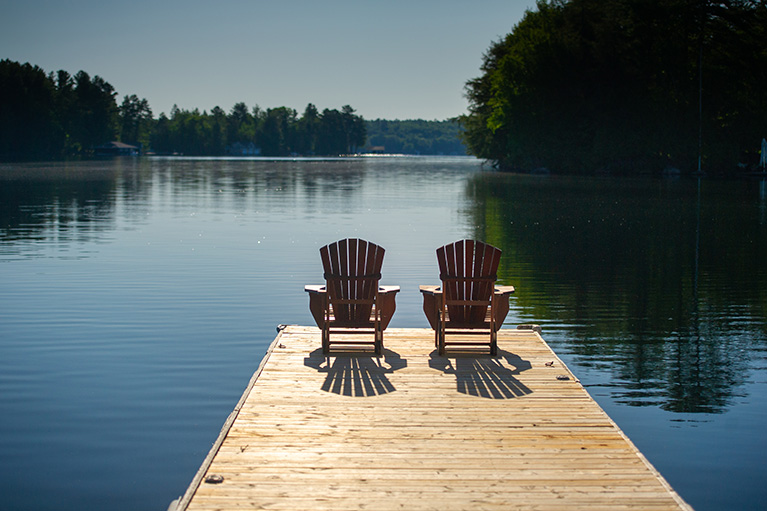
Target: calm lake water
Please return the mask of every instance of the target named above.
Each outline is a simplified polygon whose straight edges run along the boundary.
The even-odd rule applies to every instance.
[[[434,249],[464,237],[484,239],[504,250],[500,279],[517,287],[506,324],[541,323],[544,336],[602,406],[682,496],[697,509],[767,509],[767,254],[767,195],[764,181],[677,180],[503,175],[491,172],[471,158],[389,158],[283,161],[143,158],[100,162],[0,165],[0,510],[165,510],[170,502],[184,492],[281,324],[312,324],[303,284],[322,282],[318,247],[344,237],[362,237],[386,247],[383,283],[402,286],[392,327],[426,327],[417,285],[438,282]]]

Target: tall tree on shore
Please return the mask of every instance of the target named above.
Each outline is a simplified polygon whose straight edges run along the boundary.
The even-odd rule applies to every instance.
[[[227,140],[228,144],[238,143],[242,144],[255,143],[256,137],[257,125],[256,127],[257,120],[244,102],[238,102],[232,108],[227,118],[228,127],[227,132]]]
[[[125,96],[119,108],[120,130],[120,138],[123,142],[140,146],[146,148],[150,147],[150,143],[151,131],[153,123],[153,115],[147,99],[139,99],[135,94],[130,96]]]
[[[291,154],[293,151],[295,125],[297,114],[295,110],[285,107],[281,107],[267,110],[261,129],[260,139],[261,143],[262,153],[267,156],[282,156]]]
[[[309,103],[306,107],[298,125],[298,139],[299,143],[297,150],[300,154],[312,155],[316,153],[317,147],[317,143],[320,121],[320,116],[315,104]]]
[[[347,151],[346,134],[344,128],[344,121],[341,112],[335,109],[324,109],[321,115],[319,125],[319,130],[317,140],[317,153],[323,155],[336,155],[345,153]]]
[[[356,153],[358,147],[364,145],[367,137],[366,126],[363,118],[354,114],[355,110],[349,105],[344,105],[341,112],[342,118],[343,128],[346,140],[346,153],[351,154]]]
[[[227,113],[221,108],[217,106],[212,109],[207,123],[205,123],[206,131],[205,137],[207,140],[206,154],[225,154],[227,143]]]
[[[115,99],[116,93],[113,87],[99,76],[90,77],[85,71],[79,71],[74,78],[74,97],[71,130],[79,144],[81,152],[87,152],[97,146],[116,139],[118,120],[118,111]]]

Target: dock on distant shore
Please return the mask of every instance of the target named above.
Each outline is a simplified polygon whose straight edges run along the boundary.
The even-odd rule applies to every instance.
[[[384,335],[384,355],[350,351],[322,355],[319,328],[288,326],[278,334],[185,494],[169,508],[178,511],[233,509],[352,510],[586,509],[591,510],[650,509],[654,510],[691,509],[599,406],[535,330],[500,330],[498,356],[461,352],[438,356],[431,329],[388,329]]]

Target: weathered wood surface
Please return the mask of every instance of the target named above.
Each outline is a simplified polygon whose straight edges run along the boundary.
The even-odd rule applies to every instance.
[[[448,353],[446,357],[437,356],[431,329],[388,329],[384,354],[380,359],[371,354],[322,354],[319,328],[288,327],[279,334],[177,509],[199,510],[248,509],[322,510],[370,509],[375,510],[558,509],[618,510],[623,509],[690,509],[592,399],[536,332],[501,329],[498,356]],[[204,482],[211,475],[223,476],[223,483]]]

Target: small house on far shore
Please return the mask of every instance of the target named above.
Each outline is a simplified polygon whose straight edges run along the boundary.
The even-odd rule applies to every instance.
[[[138,156],[141,152],[139,147],[117,141],[113,141],[94,148],[94,154],[97,156]]]

